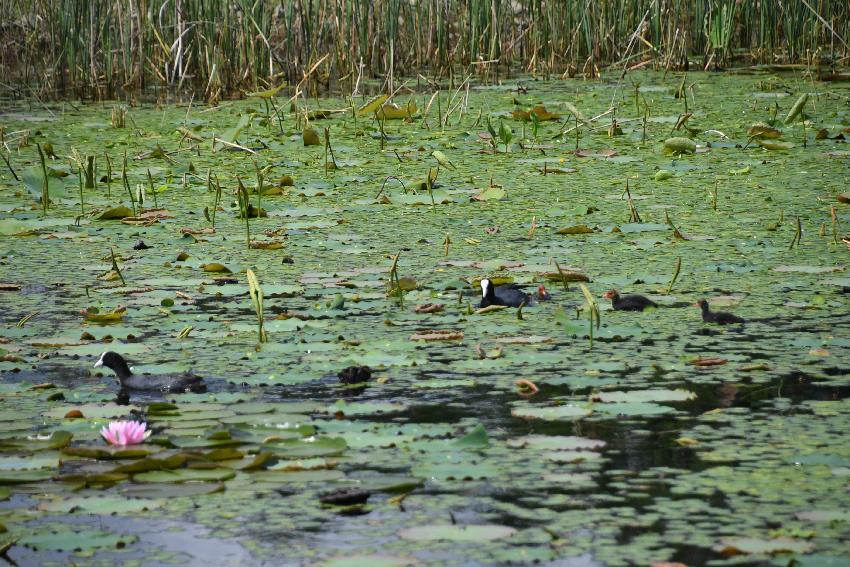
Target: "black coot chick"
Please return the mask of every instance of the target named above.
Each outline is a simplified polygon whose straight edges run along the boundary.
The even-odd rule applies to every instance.
[[[728,312],[714,312],[710,310],[707,300],[701,298],[695,305],[701,307],[702,317],[703,321],[707,323],[727,324],[736,323],[744,323],[745,319]]]
[[[518,307],[523,304],[527,304],[531,301],[529,295],[524,292],[514,284],[508,284],[494,287],[490,279],[481,279],[482,297],[480,304],[481,309],[493,305],[499,305],[511,307]]]
[[[94,366],[99,367],[104,366],[113,370],[118,378],[122,391],[143,391],[184,392],[189,391],[197,393],[202,393],[206,391],[206,385],[202,377],[196,376],[189,372],[180,374],[142,375],[133,374],[124,358],[119,353],[108,351],[102,354]]]
[[[337,376],[340,382],[347,385],[354,384],[358,384],[368,382],[371,378],[372,372],[369,366],[354,365],[346,368],[338,372]]]
[[[620,296],[617,290],[612,289],[604,293],[603,297],[611,300],[613,309],[625,311],[642,311],[649,307],[657,307],[657,304],[645,296],[634,294]]]
[[[551,295],[546,289],[544,285],[540,285],[535,295],[534,294],[534,299],[541,301],[548,301],[552,299]]]

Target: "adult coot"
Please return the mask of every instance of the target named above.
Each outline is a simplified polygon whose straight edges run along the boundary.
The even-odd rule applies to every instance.
[[[527,304],[531,301],[529,295],[524,292],[514,284],[509,284],[498,286],[494,286],[490,280],[486,278],[481,280],[482,298],[480,304],[481,308],[487,307],[491,305],[500,305],[512,307],[518,307],[523,304]]]
[[[657,304],[645,296],[634,294],[620,296],[617,290],[613,289],[604,293],[603,297],[611,300],[613,309],[625,311],[642,311],[649,307],[657,307]]]
[[[105,351],[93,366],[98,367],[104,366],[114,371],[120,384],[122,391],[134,390],[141,391],[183,392],[188,391],[199,393],[206,392],[206,385],[202,377],[194,375],[190,372],[178,374],[142,375],[133,374],[124,358],[118,353],[111,351]]]
[[[714,312],[710,310],[708,302],[704,299],[700,299],[695,305],[701,307],[702,318],[704,322],[721,324],[744,323],[745,319],[728,312]]]

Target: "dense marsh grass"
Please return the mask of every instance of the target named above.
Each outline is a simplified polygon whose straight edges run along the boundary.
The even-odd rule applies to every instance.
[[[647,65],[679,68],[690,63],[705,67],[727,65],[737,58],[760,63],[847,63],[850,56],[850,4],[845,0],[346,0],[283,0],[276,2],[241,0],[5,0],[0,22],[0,88],[22,94],[110,98],[157,87],[190,91],[210,101],[289,81],[318,89],[335,80],[350,93],[367,77],[385,77],[390,88],[399,77],[420,73],[436,79],[471,73],[492,79],[513,72],[594,76],[601,67]]]

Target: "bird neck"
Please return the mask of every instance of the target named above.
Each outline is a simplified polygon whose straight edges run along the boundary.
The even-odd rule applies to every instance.
[[[114,364],[113,369],[120,380],[125,380],[133,375],[132,371],[124,360],[117,360]]]

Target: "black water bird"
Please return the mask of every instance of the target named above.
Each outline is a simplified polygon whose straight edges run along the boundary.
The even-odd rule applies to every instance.
[[[367,366],[356,365],[347,367],[337,373],[340,383],[349,385],[352,384],[358,384],[367,382],[370,380],[372,373],[371,368]]]
[[[481,309],[493,305],[499,305],[511,307],[517,307],[530,302],[530,296],[519,288],[514,284],[509,284],[498,286],[494,286],[490,280],[486,278],[481,280],[482,296],[480,304]]]
[[[623,311],[642,311],[649,307],[657,307],[657,304],[645,296],[634,294],[620,296],[617,290],[613,289],[604,293],[603,297],[611,300],[613,309]]]
[[[190,392],[201,393],[206,391],[206,385],[202,377],[194,375],[190,372],[175,374],[159,374],[155,375],[141,374],[134,374],[123,357],[114,351],[106,351],[100,357],[94,366],[99,367],[103,366],[111,369],[116,374],[122,391],[135,391]]]
[[[736,323],[744,323],[745,319],[728,312],[714,312],[710,310],[708,302],[704,299],[701,299],[694,304],[700,307],[703,321],[707,323],[727,324]]]

